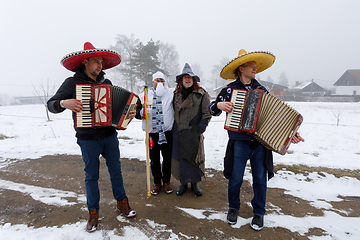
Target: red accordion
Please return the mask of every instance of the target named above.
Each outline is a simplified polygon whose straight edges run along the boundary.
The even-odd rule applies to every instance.
[[[136,107],[136,103],[138,99],[137,95],[127,90],[120,87],[107,84],[91,85],[93,84],[76,84],[76,99],[80,100],[83,104],[83,108],[82,111],[76,113],[76,128],[92,128],[97,127],[112,126],[118,129],[124,130],[131,120],[129,117],[130,112]]]

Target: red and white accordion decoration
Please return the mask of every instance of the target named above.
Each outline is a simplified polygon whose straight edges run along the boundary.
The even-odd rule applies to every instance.
[[[83,108],[82,111],[76,113],[76,128],[92,128],[97,127],[112,126],[118,129],[124,130],[131,120],[129,117],[130,111],[136,108],[136,103],[138,99],[137,95],[127,90],[120,87],[107,84],[91,85],[93,84],[76,84],[76,99],[80,100],[83,104]]]
[[[224,128],[231,131],[248,133],[269,149],[282,155],[284,155],[289,147],[292,139],[298,130],[303,120],[302,115],[282,101],[274,96],[270,94],[258,89],[247,91],[245,90],[233,89],[232,95],[230,101],[234,103],[233,111],[227,114]]]

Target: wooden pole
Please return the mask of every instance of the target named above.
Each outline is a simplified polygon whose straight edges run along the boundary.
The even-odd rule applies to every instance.
[[[146,126],[146,167],[147,185],[147,196],[149,197],[151,196],[150,187],[150,155],[149,136],[149,126],[148,124],[149,120],[147,111],[148,101],[148,89],[146,85],[144,88],[144,110],[143,110],[145,114]]]

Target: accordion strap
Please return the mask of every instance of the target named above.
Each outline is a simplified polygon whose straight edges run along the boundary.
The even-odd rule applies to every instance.
[[[228,86],[228,88],[231,88],[231,89],[242,90],[243,89],[236,88],[232,86]],[[260,85],[255,88],[254,89],[260,89],[262,86]],[[253,90],[253,89],[252,90]]]
[[[100,81],[99,82],[95,81],[91,81],[83,78],[78,78],[81,80],[91,84],[98,85],[103,84],[107,79],[104,78]]]

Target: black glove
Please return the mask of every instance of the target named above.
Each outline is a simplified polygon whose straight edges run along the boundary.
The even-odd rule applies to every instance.
[[[201,120],[198,125],[199,126],[199,130],[200,134],[204,133],[208,124],[208,122],[204,120]]]

